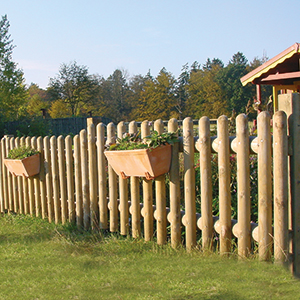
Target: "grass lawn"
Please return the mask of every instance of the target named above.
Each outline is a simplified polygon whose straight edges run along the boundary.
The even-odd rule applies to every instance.
[[[198,252],[187,253],[184,249],[174,251],[170,246],[160,247],[154,243],[111,235],[105,236],[88,233],[81,234],[72,229],[70,225],[66,226],[50,224],[46,221],[25,216],[5,216],[0,218],[0,299],[300,299],[300,281],[293,278],[287,270],[280,266],[269,263],[262,263],[253,258],[242,262],[234,258],[222,258],[215,254],[202,254]]]

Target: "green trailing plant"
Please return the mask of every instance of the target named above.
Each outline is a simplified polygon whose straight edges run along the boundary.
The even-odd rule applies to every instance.
[[[116,143],[110,145],[108,150],[125,150],[146,149],[154,149],[162,145],[171,144],[171,145],[178,141],[177,134],[176,132],[167,132],[160,134],[156,131],[153,131],[151,134],[142,139],[139,132],[133,134],[125,133],[122,139],[118,138]]]
[[[258,221],[258,184],[257,161],[257,156],[252,154],[249,158],[250,170],[250,189],[251,211],[251,221],[256,222]],[[230,178],[231,200],[231,216],[233,219],[237,219],[237,207],[238,203],[237,184],[237,168],[236,155],[232,154],[230,157]],[[212,154],[211,158],[212,176],[212,203],[213,215],[218,216],[219,214],[219,177],[218,162],[218,158],[217,154]],[[195,166],[196,190],[196,201],[197,211],[200,212],[201,198],[201,193],[200,186],[201,182],[200,173],[200,166],[199,161],[196,161]]]
[[[36,150],[31,148],[30,146],[24,146],[18,147],[10,150],[7,157],[9,159],[23,159],[39,153],[40,152]]]

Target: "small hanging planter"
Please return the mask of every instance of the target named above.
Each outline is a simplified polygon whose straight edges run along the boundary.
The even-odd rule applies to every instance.
[[[141,139],[138,133],[133,135],[127,134],[121,139],[118,139],[118,143],[109,146],[109,151],[105,151],[104,153],[109,163],[116,173],[124,179],[131,176],[138,177],[146,177],[147,180],[153,179],[169,171],[171,163],[171,145],[178,141],[176,133],[172,132],[164,133],[160,135],[155,131],[151,135]]]
[[[106,151],[105,155],[109,163],[117,174],[120,175],[124,179],[130,176],[141,177],[145,177],[149,180],[157,177],[168,172],[170,168],[171,160],[171,145],[167,144],[153,149],[121,150],[115,151]]]
[[[30,177],[36,175],[40,172],[40,153],[28,147],[23,146],[23,147],[12,149],[9,154],[8,158],[4,158],[4,163],[8,170],[15,176],[19,176]]]
[[[40,154],[37,154],[32,156],[19,160],[21,159],[4,159],[4,163],[10,172],[15,176],[19,176],[30,177],[35,175],[39,173],[40,171]]]

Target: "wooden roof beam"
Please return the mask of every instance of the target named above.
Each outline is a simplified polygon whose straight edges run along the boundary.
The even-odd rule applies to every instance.
[[[262,82],[275,80],[291,79],[296,78],[300,78],[300,71],[296,72],[284,73],[278,73],[269,75],[266,77],[261,79],[260,81]]]

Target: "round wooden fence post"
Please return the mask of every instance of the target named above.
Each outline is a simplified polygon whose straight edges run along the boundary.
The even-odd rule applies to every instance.
[[[141,236],[141,218],[140,197],[140,193],[139,178],[137,177],[131,176],[130,179],[130,185],[131,203],[130,210],[131,216],[132,230],[132,234],[133,238],[137,238]],[[133,134],[137,133],[137,122],[133,121],[129,123],[129,134]]]
[[[124,180],[121,175],[120,177],[119,175],[119,195],[120,205],[119,203],[120,211],[120,233],[121,235],[125,235],[129,234],[129,216],[128,195],[128,180],[125,178]],[[117,135],[119,139],[122,139],[123,135],[126,131],[126,127],[124,122],[120,122],[117,127]]]
[[[37,149],[40,153],[40,172],[38,176],[40,184],[40,192],[41,198],[40,196],[41,202],[41,214],[43,219],[45,219],[47,216],[47,209],[46,200],[47,202],[46,195],[46,191],[45,172],[45,165],[44,161],[45,161],[44,147],[43,143],[43,139],[42,137],[38,137],[37,142]]]
[[[162,245],[166,243],[167,241],[167,223],[166,200],[166,192],[165,179],[165,175],[158,176],[160,177],[155,178],[155,184],[156,206],[156,210],[155,214],[157,223],[157,241],[158,245]],[[155,130],[159,133],[157,134],[162,134],[164,131],[164,125],[162,120],[160,119],[159,119],[154,122],[154,130]]]
[[[75,222],[75,210],[74,189],[74,172],[73,168],[74,158],[73,160],[72,138],[69,134],[65,139],[66,155],[66,164],[67,184],[67,192],[68,212],[68,218],[69,222]]]
[[[8,195],[8,208],[9,212],[12,212],[14,208],[13,205],[14,205],[13,200],[13,186],[12,180],[13,182],[12,176],[13,176],[7,169],[7,175]],[[6,140],[6,151],[7,155],[12,148],[11,147],[11,142],[13,138],[7,137]],[[32,192],[33,190],[33,181],[32,183]],[[32,193],[33,195],[33,192]]]
[[[168,219],[171,224],[171,244],[172,248],[177,248],[181,243],[181,223],[180,200],[180,187],[179,164],[179,143],[175,143],[172,147],[172,154],[170,172],[169,174],[170,178],[170,183],[169,187],[170,191],[170,212],[168,216]],[[174,118],[168,121],[168,132],[178,132],[178,121]]]
[[[41,215],[41,201],[40,190],[40,186],[39,175],[35,175],[33,178],[34,188],[35,206],[35,213],[36,217],[42,216]],[[37,150],[37,138],[35,137],[34,136],[31,140],[31,145],[33,149]]]
[[[188,251],[193,249],[196,245],[196,215],[195,192],[195,181],[194,158],[194,146],[193,125],[193,120],[189,117],[184,119],[183,124],[183,145],[184,167],[184,186],[185,208],[185,214],[183,218],[183,223],[186,228],[186,246]]]
[[[289,237],[288,228],[288,151],[287,128],[287,115],[282,111],[278,111],[274,114],[273,121],[273,163],[274,185],[274,257],[276,262],[288,262],[288,242],[289,244],[288,235]]]
[[[11,198],[13,205],[12,203],[13,211],[16,213],[18,213],[19,208],[18,191],[17,177],[16,176],[12,176],[11,186],[12,190],[12,200]],[[16,148],[16,139],[18,138],[11,138],[10,141],[10,149],[12,149]]]
[[[8,171],[5,165],[3,163],[2,165],[3,183],[3,193],[4,197],[3,202],[3,207],[4,211],[8,210],[9,205],[8,202]],[[6,144],[6,137],[5,137],[1,139],[2,156],[2,160],[7,157]]]
[[[107,181],[106,162],[104,154],[105,140],[105,126],[102,122],[96,126],[97,138],[97,146],[98,168],[98,183],[99,205],[99,225],[100,229],[108,229],[108,214],[107,191]]]
[[[60,203],[59,186],[59,176],[57,151],[57,140],[55,136],[50,137],[51,153],[51,164],[52,176],[53,192],[54,210],[55,224],[59,223],[61,219],[61,207]]]
[[[149,241],[153,239],[153,222],[154,218],[153,213],[153,205],[152,180],[148,180],[145,178],[143,178],[143,199],[144,203],[143,207],[142,212],[144,219],[144,237],[145,241]],[[148,121],[143,121],[141,125],[141,131],[142,139],[150,134],[150,129]]]
[[[83,225],[85,230],[88,230],[90,227],[90,196],[89,192],[88,165],[88,152],[87,137],[87,133],[85,129],[84,129],[80,131],[80,149],[81,161],[82,187],[83,209]]]
[[[67,190],[66,175],[65,154],[65,144],[64,137],[60,135],[57,139],[58,156],[59,176],[60,195],[61,209],[61,218],[62,224],[66,223],[68,219],[67,198]]]
[[[76,209],[76,224],[78,229],[82,229],[83,227],[83,208],[82,187],[82,175],[81,168],[80,141],[80,137],[79,135],[75,135],[73,139],[74,147],[74,163],[75,183],[75,191],[76,195],[75,196],[76,206],[75,211]]]
[[[259,114],[257,120],[258,118],[258,141],[259,145],[258,150],[258,196],[259,200],[258,207],[258,211],[259,213],[258,218],[259,230],[258,228],[259,236],[259,256],[260,260],[268,260],[271,258],[272,242],[272,187],[271,152],[271,140],[270,121],[270,117],[269,113],[264,111]]]
[[[96,146],[96,141],[95,128],[94,124],[90,124],[88,127],[88,157],[89,177],[90,199],[90,216],[92,229],[94,230],[98,228],[99,213],[97,199],[97,169]]]
[[[45,178],[46,186],[47,202],[48,220],[50,223],[53,222],[54,218],[54,210],[53,191],[52,180],[51,159],[50,138],[49,136],[45,136],[43,140],[44,145],[45,161]]]
[[[26,177],[22,176],[22,178],[20,178],[20,187],[23,189],[19,191],[20,202],[22,202],[23,208],[23,212],[24,214],[28,214],[29,209],[28,196],[28,181]],[[25,138],[24,136],[20,138],[20,146],[26,145],[25,144]]]
[[[118,195],[117,188],[117,176],[113,169],[110,165],[108,165],[109,187],[109,201],[108,205],[110,216],[109,214],[109,219],[110,231],[115,233],[118,229],[118,206],[117,199]],[[112,122],[107,125],[107,144],[114,144],[116,141],[116,131],[115,126]]]
[[[0,212],[3,213],[5,212],[4,203],[4,192],[3,175],[3,170],[4,166],[3,158],[4,160],[3,152],[3,148],[2,143],[3,137],[0,143]]]
[[[238,204],[238,252],[239,258],[243,258],[248,256],[250,252],[251,248],[251,214],[250,191],[250,170],[249,159],[250,155],[249,136],[248,119],[245,114],[240,114],[236,119],[236,127],[237,149],[237,182]]]
[[[28,180],[28,184],[29,204],[29,210],[30,216],[33,216],[35,211],[34,208],[34,200],[35,202],[34,195],[34,185],[33,178],[31,177],[26,180]],[[30,137],[26,137],[26,146],[30,146],[31,148],[31,139]]]
[[[24,193],[23,191],[24,203],[24,212],[25,214],[29,214],[30,209],[29,208],[29,182],[28,178],[24,177],[22,178],[23,184]],[[22,136],[21,140],[21,144],[23,145],[27,145],[27,142],[25,142],[30,140]]]
[[[18,176],[17,179],[17,189],[19,205],[19,212],[20,214],[24,214],[24,208],[23,186],[23,181],[21,176]],[[15,140],[15,145],[17,148],[21,146],[21,139],[17,137]]]
[[[228,118],[224,115],[219,117],[217,121],[218,135],[218,158],[219,180],[219,198],[220,232],[220,255],[227,255],[231,250],[231,236],[231,204],[230,181],[230,166],[229,162],[230,148],[229,141]]]
[[[198,144],[200,149],[199,150],[200,175],[201,181],[201,211],[202,233],[202,247],[205,249],[211,250],[212,246],[213,236],[213,228],[212,205],[212,182],[211,159],[211,151],[210,128],[210,122],[209,118],[204,116],[199,121],[199,139]]]

